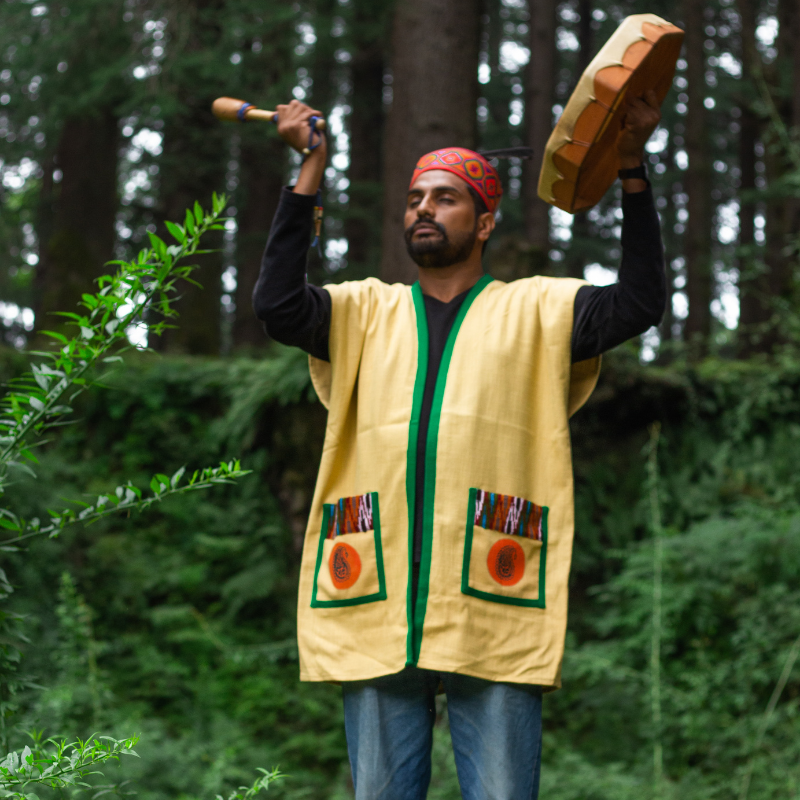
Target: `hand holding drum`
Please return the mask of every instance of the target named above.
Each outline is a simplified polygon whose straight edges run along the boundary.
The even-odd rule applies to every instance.
[[[218,119],[230,121],[266,121],[278,124],[281,135],[288,143],[307,156],[313,148],[311,141],[315,130],[318,134],[326,129],[326,121],[321,116],[321,112],[311,109],[295,100],[287,105],[279,105],[276,111],[259,109],[248,102],[228,97],[221,97],[216,99],[212,105],[212,111]],[[297,121],[302,121],[305,128],[302,141],[298,135]],[[308,123],[314,120],[314,128],[309,137]]]
[[[684,34],[681,29],[652,14],[640,14],[627,17],[585,70],[548,141],[541,169],[538,192],[540,198],[570,213],[587,209],[599,202],[616,178],[620,168],[630,168],[641,162],[643,146],[660,119],[660,107],[671,85]]]

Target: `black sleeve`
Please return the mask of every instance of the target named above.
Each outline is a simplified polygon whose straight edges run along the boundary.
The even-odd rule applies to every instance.
[[[606,287],[584,286],[578,290],[574,303],[574,315],[572,339],[572,361],[576,362],[596,356],[647,330],[660,322],[666,303],[664,254],[658,216],[650,186],[644,192],[624,193],[622,202],[623,218],[621,242],[622,256],[617,283]]]
[[[297,194],[284,187],[272,225],[269,238],[262,261],[260,273],[253,292],[253,307],[257,318],[263,322],[267,334],[278,342],[297,347],[322,360],[329,361],[329,337],[331,313],[331,296],[325,289],[308,284],[306,278],[306,262],[312,232],[315,197]]]

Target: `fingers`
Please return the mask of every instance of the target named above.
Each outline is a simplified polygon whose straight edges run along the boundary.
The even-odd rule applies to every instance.
[[[307,152],[306,148],[309,147],[309,121],[312,116],[322,117],[321,112],[294,98],[287,104],[280,104],[275,107],[278,114],[278,132],[285,142],[295,149],[301,152]],[[321,149],[324,153],[325,148],[323,139]]]
[[[647,90],[639,97],[627,96],[626,101],[625,112],[617,139],[617,150],[622,160],[641,163],[646,143],[661,120],[661,114],[657,96],[653,90]]]
[[[279,113],[279,117],[283,117],[289,120],[298,120],[307,121],[312,116],[322,117],[322,113],[318,110],[314,109],[298,100],[294,98],[290,103],[283,105],[278,105],[276,109]]]
[[[657,98],[652,90],[648,90],[643,98],[629,98],[623,123],[624,127],[631,128],[654,128],[660,122],[661,116]]]
[[[640,113],[644,112],[649,115],[653,111],[657,112],[660,116],[660,107],[656,97],[651,89],[644,96],[635,98],[628,98],[627,105],[629,111],[634,109]]]
[[[656,93],[653,89],[649,89],[644,92],[643,99],[648,106],[653,109],[659,112],[660,117],[660,107]]]

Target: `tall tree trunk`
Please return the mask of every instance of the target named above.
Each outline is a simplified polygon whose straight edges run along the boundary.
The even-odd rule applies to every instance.
[[[686,27],[685,39],[688,88],[688,112],[686,122],[686,146],[689,162],[685,183],[688,196],[687,208],[689,215],[685,237],[685,247],[689,309],[684,332],[693,357],[700,358],[707,350],[711,327],[710,303],[712,298],[713,278],[711,259],[712,205],[710,196],[712,179],[708,137],[709,121],[704,102],[705,90],[704,5],[693,0],[685,0],[683,15]]]
[[[525,227],[526,239],[539,251],[542,267],[546,263],[550,245],[550,223],[549,218],[550,206],[537,195],[539,173],[546,144],[552,130],[552,113],[556,60],[556,0],[537,0],[530,4],[530,48],[531,54],[526,76],[526,129],[528,144],[533,150],[533,158],[523,162],[523,185],[525,208]]]
[[[479,45],[479,0],[466,0],[457,4],[451,0],[406,0],[396,5],[392,34],[393,103],[387,121],[384,149],[384,215],[382,241],[381,277],[388,282],[399,281],[409,283],[416,279],[416,268],[406,252],[403,236],[407,188],[416,160],[426,152],[446,146],[475,147],[476,135],[477,73]]]
[[[272,126],[265,127],[261,124],[247,124],[239,127],[240,144],[238,178],[235,200],[237,211],[235,313],[232,328],[232,346],[236,349],[262,347],[266,340],[263,325],[253,316],[252,293],[260,270],[261,260],[285,179],[289,149]],[[287,102],[296,79],[292,66],[293,50],[296,43],[293,19],[276,6],[271,13],[259,8],[260,24],[256,29],[264,32],[264,41],[255,53],[252,40],[247,43],[242,73],[243,83],[238,91],[261,107],[274,108],[277,104]]]
[[[792,235],[797,233],[797,225],[800,220],[800,205],[795,197],[784,197],[768,202],[766,220],[766,259],[769,291],[771,297],[778,301],[790,302],[792,287],[792,261],[787,250]],[[800,11],[797,0],[781,0],[778,4],[779,28],[777,65],[781,65],[774,76],[774,82],[778,89],[778,96],[784,98],[779,103],[779,110],[785,124],[790,127],[800,119],[800,110],[794,105],[798,100],[800,92],[796,86],[790,89],[786,85],[785,73],[795,82],[798,78],[798,60],[800,56],[800,46],[795,38],[798,34]],[[789,157],[784,148],[768,148],[765,160],[768,183],[777,183],[790,167]],[[770,347],[782,339],[780,323],[777,319],[768,340]]]
[[[586,243],[590,235],[590,224],[586,211],[574,214],[572,229],[572,238],[566,261],[567,276],[582,279],[584,276]],[[579,47],[575,83],[579,80],[591,60],[593,45],[593,34],[591,23],[592,0],[578,0],[578,12],[580,16],[578,27],[578,35]]]
[[[502,83],[500,68],[500,51],[503,35],[503,20],[499,14],[503,7],[501,0],[483,0],[484,31],[488,58],[487,62],[490,69],[490,83],[487,89],[491,87],[493,82]],[[498,126],[507,127],[507,121],[509,110],[508,96],[506,91],[488,91],[489,99],[488,107],[493,123]]]
[[[740,354],[746,357],[758,351],[759,345],[756,328],[764,323],[768,317],[764,294],[763,278],[759,273],[755,250],[754,228],[755,202],[752,198],[741,200],[739,218],[740,225],[738,258],[740,306],[739,331]],[[740,103],[741,117],[739,143],[739,163],[741,175],[739,191],[740,197],[753,193],[756,187],[756,144],[758,139],[760,122],[752,108],[753,96],[742,99]],[[754,61],[757,57],[756,44],[756,6],[749,0],[739,0],[738,9],[742,20],[741,25],[743,84],[745,90],[751,89],[754,76]]]
[[[795,232],[798,221],[798,203],[794,198],[774,195],[767,200],[765,233],[764,268],[756,280],[755,300],[758,304],[754,324],[749,328],[748,344],[751,351],[770,352],[782,338],[780,320],[776,314],[782,304],[789,301],[792,288],[792,264],[786,250],[790,235]],[[773,94],[780,115],[787,126],[791,126],[797,116],[793,104],[798,89],[787,87],[787,78],[796,79],[796,47],[793,38],[796,32],[798,14],[795,0],[781,0],[778,5],[779,31],[777,44],[778,54],[769,77],[776,90]],[[768,142],[764,159],[768,187],[778,183],[787,169],[788,156],[777,142]]]
[[[182,222],[186,210],[197,201],[207,210],[210,206],[213,191],[222,192],[225,184],[225,162],[229,149],[225,131],[207,112],[214,97],[202,93],[202,87],[198,87],[198,94],[184,96],[182,112],[171,119],[165,127],[163,151],[161,162],[161,219]],[[166,331],[155,344],[159,349],[196,355],[219,354],[221,339],[221,312],[222,238],[217,231],[204,236],[204,248],[218,251],[197,256],[195,260],[199,267],[191,277],[201,285],[184,284],[180,289],[180,299],[173,304],[179,315],[174,327]]]
[[[674,340],[673,327],[677,323],[673,310],[674,280],[673,261],[681,252],[674,229],[677,222],[677,210],[674,195],[679,185],[673,185],[670,191],[666,192],[666,204],[662,212],[662,228],[664,232],[666,285],[667,293],[667,299],[665,311],[659,329],[662,342]],[[675,138],[672,134],[668,140],[667,149],[664,160],[669,169],[673,169],[676,149]],[[663,363],[665,359],[663,347],[659,355],[659,361]]]
[[[255,317],[252,307],[252,293],[260,270],[261,260],[269,234],[269,230],[278,204],[284,179],[287,150],[285,143],[276,134],[265,138],[262,129],[252,127],[249,131],[243,130],[239,167],[240,182],[237,193],[238,212],[237,217],[238,226],[236,244],[237,284],[235,294],[236,311],[233,322],[232,343],[234,348],[261,347],[266,340],[263,326]]]
[[[355,4],[351,27],[351,38],[354,50],[351,65],[351,78],[352,84],[350,126],[349,207],[344,229],[348,244],[348,276],[355,279],[377,274],[379,265],[378,253],[381,216],[381,185],[382,145],[384,130],[383,91],[385,28],[388,15],[380,8],[370,7],[363,1]]]
[[[169,220],[182,221],[186,210],[197,201],[206,209],[210,207],[212,192],[222,192],[225,187],[225,166],[228,160],[230,130],[218,123],[209,112],[213,99],[222,93],[213,76],[186,69],[187,62],[197,61],[201,52],[212,51],[221,44],[223,32],[221,28],[221,0],[183,0],[172,7],[169,26],[182,49],[172,54],[172,60],[166,64],[161,77],[176,95],[174,111],[166,119],[160,169],[159,221]],[[196,257],[198,268],[192,276],[203,288],[186,283],[181,288],[181,297],[174,305],[180,316],[160,339],[152,342],[159,349],[198,355],[219,354],[221,341],[221,277],[223,265],[222,238],[216,231],[204,237],[204,248],[216,251]]]
[[[117,170],[119,139],[118,120],[108,109],[96,116],[67,119],[62,129],[53,164],[62,174],[60,182],[52,186],[52,175],[47,175],[46,184],[52,188],[52,201],[43,212],[49,223],[41,229],[40,259],[36,274],[37,296],[35,307],[37,329],[60,327],[61,321],[48,315],[53,311],[74,310],[82,294],[93,290],[93,280],[107,271],[103,264],[112,258],[115,238],[115,216],[118,204],[117,189]]]
[[[339,7],[336,0],[314,0],[314,23],[316,39],[311,67],[311,75],[313,82],[308,102],[328,116],[338,93],[335,78],[337,63],[334,57],[339,39],[332,35],[333,20]]]

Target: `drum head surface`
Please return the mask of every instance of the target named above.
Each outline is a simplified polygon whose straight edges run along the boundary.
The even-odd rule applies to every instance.
[[[652,14],[628,16],[584,72],[546,146],[537,192],[543,200],[571,213],[589,208],[597,203],[616,179],[620,166],[616,146],[616,138],[621,128],[626,96],[641,97],[648,88],[655,91],[659,104],[663,103],[671,85],[684,34],[681,29]]]

